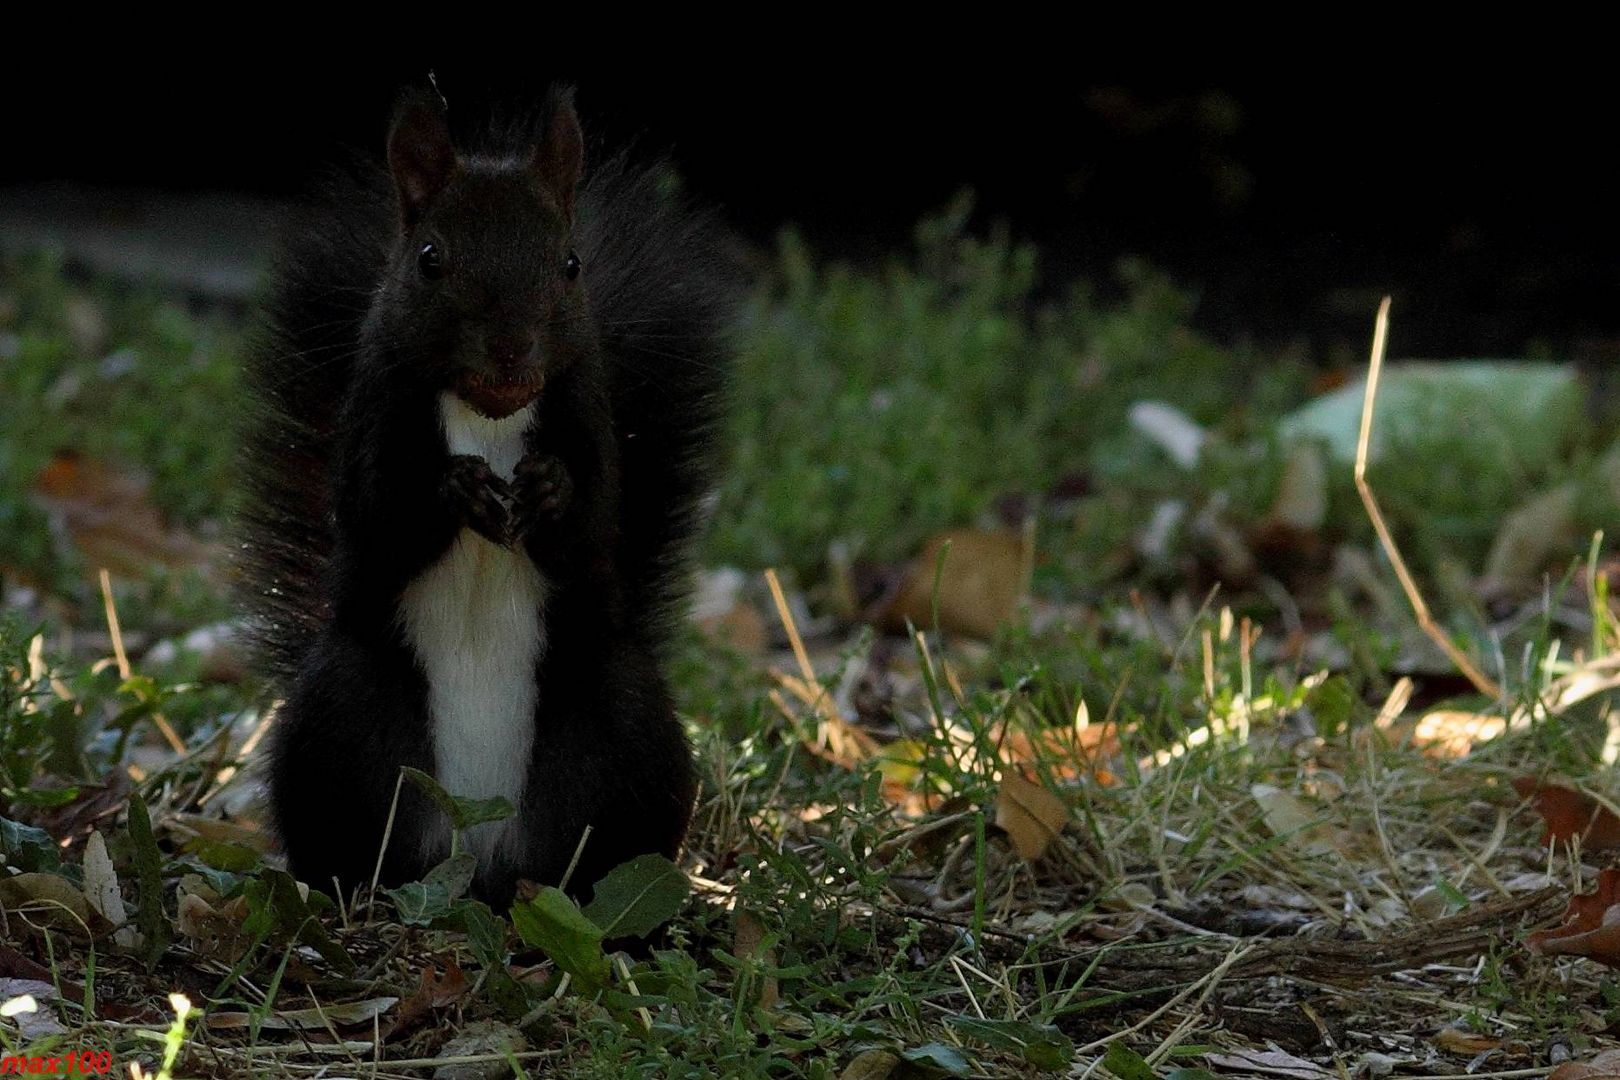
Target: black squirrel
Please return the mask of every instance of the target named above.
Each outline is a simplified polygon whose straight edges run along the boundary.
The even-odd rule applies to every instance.
[[[245,365],[250,415],[243,443],[242,575],[249,619],[270,683],[284,698],[270,748],[269,790],[273,819],[295,875],[322,889],[371,881],[402,765],[431,773],[455,796],[509,798],[517,816],[468,829],[467,846],[479,859],[473,892],[499,905],[521,879],[556,885],[591,827],[569,887],[579,893],[620,862],[648,851],[677,855],[697,790],[694,765],[662,671],[701,501],[715,475],[733,279],[717,219],[671,192],[665,171],[613,156],[584,169],[585,145],[571,89],[553,89],[527,107],[493,107],[466,117],[424,88],[401,95],[387,137],[386,163],[352,168],[288,235],[275,269],[264,334]],[[449,823],[428,797],[404,783],[381,869],[384,884],[415,880],[449,854]]]

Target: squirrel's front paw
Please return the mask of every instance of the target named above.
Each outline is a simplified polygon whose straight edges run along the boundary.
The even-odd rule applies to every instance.
[[[495,544],[504,546],[508,543],[511,525],[506,503],[512,496],[508,485],[492,471],[486,460],[476,455],[452,455],[450,459],[444,482],[444,490],[450,505],[456,509],[465,524]]]
[[[573,481],[566,467],[558,457],[530,452],[521,459],[515,469],[513,481],[513,509],[514,529],[519,536],[524,536],[537,524],[556,521],[566,512],[573,496]]]

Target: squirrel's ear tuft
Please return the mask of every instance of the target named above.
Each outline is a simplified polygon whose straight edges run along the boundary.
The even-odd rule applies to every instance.
[[[443,189],[450,179],[457,160],[443,103],[437,96],[421,92],[409,92],[398,102],[389,134],[387,154],[399,201],[402,217],[407,227],[415,224],[427,203]]]
[[[566,217],[573,219],[576,189],[582,173],[584,153],[583,135],[574,103],[574,92],[571,87],[555,89],[548,95],[545,124],[534,162],[534,168],[543,186],[556,200]]]

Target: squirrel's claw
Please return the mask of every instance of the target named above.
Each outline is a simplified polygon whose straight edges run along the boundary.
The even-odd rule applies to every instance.
[[[512,513],[514,532],[525,537],[536,524],[557,521],[567,510],[573,496],[573,481],[566,467],[558,457],[530,452],[520,460],[514,472]]]
[[[511,522],[506,504],[512,497],[510,486],[492,471],[484,458],[473,455],[452,455],[444,482],[445,495],[451,506],[455,508],[466,525],[495,544],[505,546],[510,542]]]

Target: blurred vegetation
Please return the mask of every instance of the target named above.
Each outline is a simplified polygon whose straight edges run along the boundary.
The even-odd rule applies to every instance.
[[[1098,481],[1141,476],[1145,450],[1125,427],[1128,406],[1147,397],[1169,401],[1202,423],[1235,432],[1303,397],[1307,377],[1301,364],[1264,364],[1245,351],[1221,348],[1189,327],[1193,301],[1164,278],[1135,262],[1123,265],[1124,303],[1102,305],[1087,287],[1076,287],[1060,303],[1037,304],[1037,253],[999,231],[979,239],[963,229],[971,205],[965,200],[919,228],[916,253],[874,271],[820,263],[792,233],[782,237],[776,268],[755,293],[747,312],[736,380],[731,465],[709,549],[716,560],[749,567],[775,565],[813,572],[836,540],[874,558],[903,557],[939,528],[975,520],[998,495],[1041,496],[1066,478],[1096,472]]]
[[[173,521],[218,536],[231,485],[232,437],[238,362],[244,336],[239,321],[220,311],[195,311],[163,292],[70,273],[56,255],[0,256],[0,417],[0,567],[57,587],[82,574],[84,567],[61,565],[65,552],[50,542],[44,512],[30,496],[39,476],[55,455],[67,453],[142,469],[150,476],[153,501]]]

